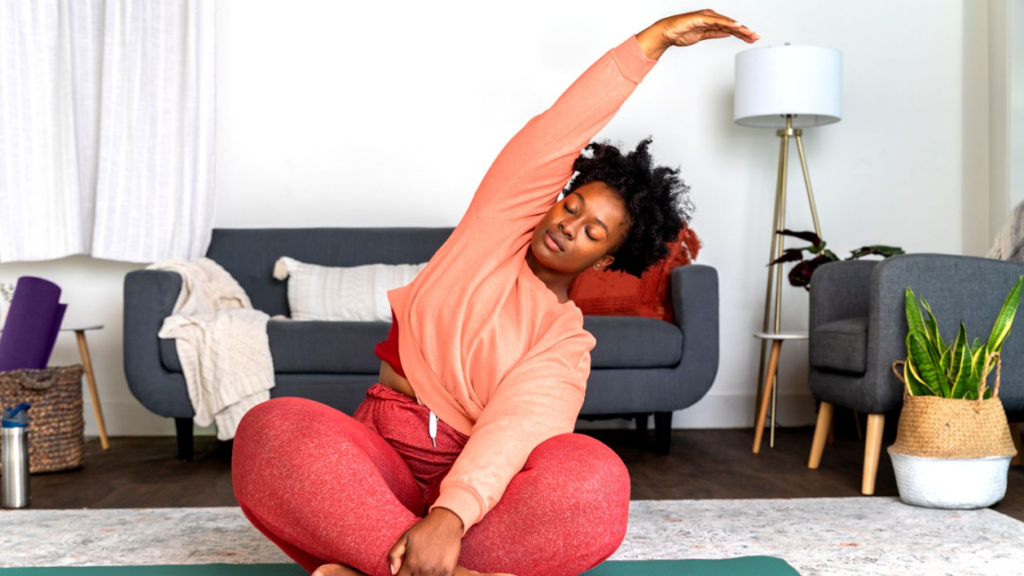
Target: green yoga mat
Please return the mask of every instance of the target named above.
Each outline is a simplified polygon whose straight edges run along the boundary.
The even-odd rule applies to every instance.
[[[658,560],[636,561],[607,561],[580,576],[799,576],[798,572],[781,559],[764,556],[751,556],[720,560]],[[307,572],[298,564],[196,564],[184,565],[113,566],[0,568],[5,576],[107,576],[252,576],[308,576]]]

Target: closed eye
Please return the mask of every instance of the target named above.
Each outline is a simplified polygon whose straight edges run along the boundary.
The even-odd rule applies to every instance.
[[[568,205],[564,205],[565,209],[571,214],[575,215],[576,213],[575,211],[569,210]],[[587,230],[587,234],[586,232],[587,237],[594,241],[597,241],[597,239],[592,237],[589,233],[589,230]]]

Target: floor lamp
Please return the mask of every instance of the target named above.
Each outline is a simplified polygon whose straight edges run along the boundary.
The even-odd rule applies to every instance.
[[[779,161],[770,249],[768,263],[782,255],[785,237],[775,233],[785,228],[787,167],[790,137],[796,140],[815,231],[820,238],[821,232],[802,141],[802,128],[826,125],[841,120],[842,86],[842,54],[838,49],[786,44],[782,46],[759,47],[736,54],[734,120],[739,125],[761,128],[774,128],[780,139]],[[773,311],[773,332],[781,333],[782,263],[769,267],[764,310],[763,331],[768,332]],[[765,378],[766,340],[761,341],[758,390],[755,407],[760,405]],[[772,389],[770,446],[774,446],[776,404],[779,386]]]

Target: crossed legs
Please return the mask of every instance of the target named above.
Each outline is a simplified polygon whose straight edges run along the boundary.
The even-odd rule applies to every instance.
[[[386,440],[361,422],[327,405],[303,398],[281,397],[259,404],[246,413],[236,431],[233,450],[232,475],[235,494],[244,514],[261,532],[310,573],[325,563],[343,564],[373,576],[390,576],[386,554],[401,534],[420,519],[424,506],[422,493],[404,460]],[[602,443],[584,434],[569,433],[554,437],[537,446],[498,502],[463,538],[459,566],[482,572],[510,572],[519,576],[544,575],[576,575],[601,563],[618,548],[625,536],[629,505],[630,482],[627,470],[618,455]]]

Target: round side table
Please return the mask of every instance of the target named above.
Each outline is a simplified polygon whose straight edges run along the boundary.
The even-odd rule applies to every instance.
[[[774,447],[774,441],[776,417],[777,390],[776,383],[779,360],[782,344],[785,340],[807,340],[809,335],[805,332],[790,332],[784,333],[759,332],[752,334],[757,339],[770,340],[772,344],[767,373],[761,398],[761,403],[755,427],[755,433],[752,451],[755,454],[759,453],[763,435],[765,421],[767,416],[769,401],[771,404],[771,416],[770,447]]]

